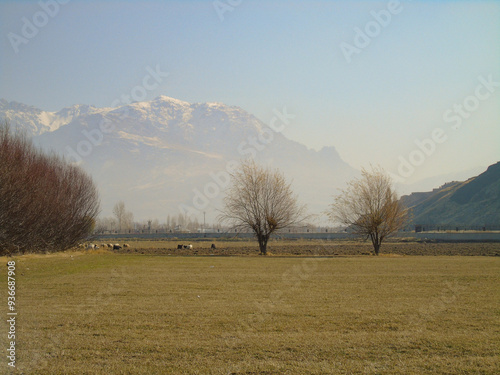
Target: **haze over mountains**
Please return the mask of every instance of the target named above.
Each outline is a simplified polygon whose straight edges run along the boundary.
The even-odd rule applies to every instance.
[[[357,171],[344,162],[333,147],[325,147],[319,152],[286,138],[280,132],[293,117],[283,108],[274,110],[275,116],[266,124],[240,108],[218,103],[193,104],[163,96],[148,102],[136,102],[116,108],[99,108],[83,105],[78,105],[55,112],[48,112],[15,102],[0,101],[0,117],[9,120],[12,126],[25,129],[43,149],[51,149],[82,165],[93,177],[101,193],[103,215],[110,215],[112,206],[121,199],[138,219],[156,218],[163,220],[169,215],[176,215],[181,212],[199,216],[198,220],[203,219],[203,212],[207,212],[207,221],[214,219],[221,206],[222,192],[227,183],[227,172],[244,157],[253,156],[260,162],[280,168],[291,181],[301,202],[308,204],[310,212],[321,213],[331,201],[332,196],[343,183],[356,175]]]
[[[6,118],[14,128],[24,129],[38,145],[47,150],[52,150],[79,164],[92,175],[100,191],[102,203],[102,216],[110,216],[115,203],[122,199],[138,221],[157,217],[161,222],[169,215],[174,216],[184,212],[202,221],[204,211],[208,222],[213,222],[222,204],[223,191],[228,182],[228,173],[243,158],[251,156],[260,162],[279,168],[291,180],[301,202],[307,204],[311,213],[321,214],[332,201],[334,194],[359,172],[343,161],[334,147],[326,147],[318,152],[285,137],[281,132],[294,118],[285,108],[274,109],[274,115],[267,124],[240,108],[219,103],[201,103],[193,104],[161,95],[152,101],[136,102],[114,108],[99,108],[87,105],[76,105],[53,113],[23,104],[0,99],[0,119]],[[452,183],[428,193],[416,193],[402,198],[407,205],[413,207],[414,223],[462,222],[483,224],[495,220],[500,210],[497,203],[486,203],[490,197],[500,202],[498,181],[489,188],[497,191],[496,195],[482,192],[480,182],[470,183],[471,179],[463,183]],[[414,191],[428,190],[445,182],[472,176],[463,172],[461,176],[447,175],[445,179],[437,177],[413,186]],[[470,191],[475,185],[465,212],[461,207],[465,190]],[[327,224],[323,216],[319,223]],[[456,201],[456,193],[463,198]],[[482,205],[488,206],[492,210],[485,210]],[[466,215],[477,215],[473,220]]]

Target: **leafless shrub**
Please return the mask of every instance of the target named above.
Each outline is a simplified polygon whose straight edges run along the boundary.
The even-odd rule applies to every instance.
[[[47,155],[35,147],[24,133],[12,132],[7,122],[0,124],[0,253],[4,254],[16,251],[22,252],[31,251],[60,251],[75,246],[92,232],[99,209],[98,192],[91,178],[80,168],[55,155]]]

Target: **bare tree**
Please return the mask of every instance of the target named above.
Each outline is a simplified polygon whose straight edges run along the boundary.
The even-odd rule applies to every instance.
[[[129,231],[133,229],[134,229],[134,216],[132,212],[130,211],[126,211],[125,220],[123,224],[124,229]]]
[[[51,251],[64,250],[73,246],[93,232],[99,208],[99,200],[97,190],[91,178],[80,168],[70,164],[56,155],[46,155],[36,148],[23,132],[12,133],[8,124],[0,124],[0,253],[8,253],[14,251]]]
[[[113,209],[113,213],[115,216],[117,220],[118,226],[118,230],[121,231],[122,229],[123,223],[125,219],[126,210],[125,208],[125,204],[123,201],[119,201],[114,205]]]
[[[126,210],[125,203],[122,201],[118,201],[113,208],[113,213],[115,216],[118,224],[118,231],[121,232],[127,229],[131,229],[133,225],[133,213],[129,211]]]
[[[372,168],[371,173],[363,169],[361,178],[350,181],[347,188],[335,199],[328,214],[331,220],[347,226],[356,233],[366,238],[370,238],[377,256],[383,240],[403,227],[408,219],[408,211],[399,201],[389,176],[380,168]]]
[[[231,175],[231,184],[224,199],[224,209],[219,217],[220,221],[230,223],[236,230],[250,230],[254,232],[258,242],[261,255],[267,255],[267,243],[272,233],[280,229],[298,224],[305,220],[305,206],[300,206],[292,190],[291,185],[279,171],[259,166],[252,160],[247,160],[242,162],[239,170]]]

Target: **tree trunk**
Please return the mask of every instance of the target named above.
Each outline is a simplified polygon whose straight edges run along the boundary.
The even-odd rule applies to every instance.
[[[375,255],[379,256],[379,253],[381,242],[379,238],[378,233],[373,233],[370,235],[374,249]]]
[[[268,237],[264,236],[262,236],[258,238],[260,253],[260,255],[267,255],[267,247]]]
[[[378,256],[379,254],[380,247],[380,243],[373,243],[375,254],[376,255]]]

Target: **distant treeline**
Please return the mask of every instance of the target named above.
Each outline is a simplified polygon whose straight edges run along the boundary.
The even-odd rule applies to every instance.
[[[161,225],[157,226],[143,223],[133,223],[131,228],[115,229],[111,226],[106,226],[102,225],[102,221],[98,221],[98,225],[94,232],[95,235],[118,234],[159,234],[206,233],[218,233],[223,234],[225,233],[233,235],[243,233],[254,234],[250,229],[242,230],[240,229],[236,230],[233,228],[225,226],[218,226],[213,224],[205,226],[206,228],[196,223],[190,224],[184,227],[181,226],[169,227],[165,225]],[[305,226],[282,229],[276,232],[277,234],[294,233],[334,233],[345,232],[345,230],[334,227],[320,227],[312,225]]]
[[[442,231],[500,231],[500,225],[469,225],[449,224],[445,224],[441,225],[437,224],[419,224],[414,226],[415,232],[419,233],[419,232]]]

